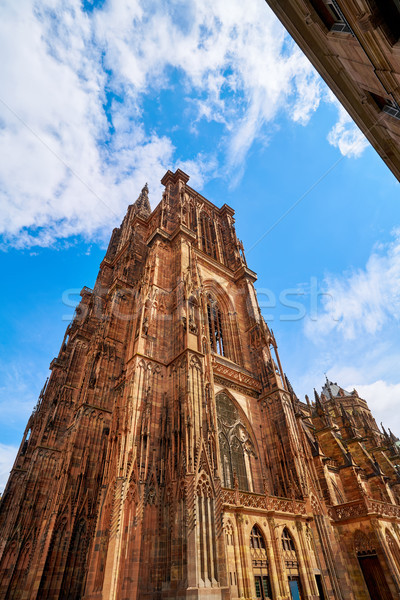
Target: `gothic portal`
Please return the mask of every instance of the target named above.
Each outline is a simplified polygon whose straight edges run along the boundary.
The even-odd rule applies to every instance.
[[[160,204],[151,212],[146,186],[128,210],[120,228],[114,230],[93,290],[84,287],[73,321],[68,327],[58,355],[51,363],[52,373],[31,416],[0,506],[0,598],[10,600],[106,600],[217,599],[386,600],[400,597],[400,443],[393,433],[379,430],[364,400],[329,381],[313,402],[300,402],[283,372],[274,336],[261,316],[254,289],[255,273],[247,266],[242,245],[235,233],[233,210],[225,204],[218,208],[187,185],[189,177],[180,170],[163,176],[164,193]]]

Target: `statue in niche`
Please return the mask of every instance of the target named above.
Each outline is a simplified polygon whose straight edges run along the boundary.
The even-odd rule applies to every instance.
[[[242,263],[246,266],[247,266],[247,262],[245,257],[244,250],[243,242],[240,240],[238,240],[238,249],[239,257]]]
[[[198,332],[195,316],[195,301],[192,297],[189,301],[189,329],[190,333],[195,334],[199,333]]]
[[[89,379],[89,388],[93,389],[95,387],[97,379],[98,379],[100,363],[100,353],[97,353],[94,359],[92,366],[91,373]]]
[[[143,335],[147,336],[149,327],[149,321],[148,316],[145,316],[144,320],[143,321],[142,329]]]
[[[189,331],[194,334],[197,334],[197,327],[194,319],[192,315],[190,313],[189,318]]]

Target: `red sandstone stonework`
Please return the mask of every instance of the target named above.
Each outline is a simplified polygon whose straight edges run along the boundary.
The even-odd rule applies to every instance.
[[[83,287],[81,301],[58,354],[51,364],[52,374],[29,421],[1,503],[0,598],[56,600],[215,598],[288,598],[353,600],[398,598],[400,586],[400,452],[397,437],[379,430],[364,400],[329,382],[313,404],[300,403],[283,372],[274,337],[261,316],[253,284],[257,276],[247,267],[242,246],[235,235],[233,210],[225,204],[220,210],[187,185],[189,177],[180,170],[164,175],[165,192],[159,206],[151,213],[146,187],[128,211],[120,228],[114,231],[93,291]]]

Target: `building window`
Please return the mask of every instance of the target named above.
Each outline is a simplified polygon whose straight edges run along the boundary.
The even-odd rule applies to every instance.
[[[352,30],[349,24],[345,18],[341,10],[337,0],[311,0],[311,3],[318,15],[330,31],[342,33],[350,33],[354,35]]]
[[[216,234],[214,222],[212,220],[207,214],[203,213],[201,216],[201,242],[202,250],[207,254],[216,260],[218,259]]]
[[[262,534],[258,526],[256,525],[252,528],[250,536],[250,547],[253,549],[266,549],[265,542]]]
[[[397,567],[400,572],[400,551],[399,547],[394,538],[392,534],[386,529],[386,542],[391,552],[392,556],[393,557]]]
[[[386,98],[374,93],[369,92],[369,94],[379,109],[383,112],[387,114],[396,119],[400,120],[400,106],[391,98]]]
[[[387,114],[393,117],[398,120],[400,120],[400,107],[395,101],[391,100],[387,100],[382,110]]]
[[[217,301],[210,295],[207,296],[207,307],[209,331],[209,337],[212,350],[218,354],[226,356],[223,333],[222,315]]]
[[[261,599],[266,600],[272,599],[272,592],[270,584],[269,576],[255,576],[255,585],[256,597]]]
[[[228,263],[226,249],[226,244],[225,244],[223,231],[221,225],[218,226],[219,239],[221,254],[221,262],[225,265],[229,264]]]
[[[239,489],[246,491],[252,490],[251,458],[255,457],[254,446],[252,442],[248,431],[242,420],[238,410],[234,403],[224,392],[217,395],[216,400],[218,422],[218,426],[222,482],[224,487],[233,488],[235,483],[235,475]]]
[[[195,232],[197,232],[197,217],[196,206],[194,205],[193,204],[190,208],[190,225],[191,229]]]
[[[284,551],[295,551],[295,546],[292,538],[288,529],[285,527],[282,533],[282,546]]]
[[[332,480],[332,486],[335,494],[336,502],[337,504],[341,504],[345,503],[345,500],[339,488],[336,483]]]
[[[391,44],[395,44],[400,38],[400,0],[369,0],[369,4],[371,8],[371,12],[377,17],[380,25]]]

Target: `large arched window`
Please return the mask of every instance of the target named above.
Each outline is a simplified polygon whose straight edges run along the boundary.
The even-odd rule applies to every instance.
[[[209,294],[207,297],[207,309],[209,332],[209,337],[212,350],[218,354],[225,356],[227,355],[224,343],[223,324],[222,315],[217,301]]]
[[[251,458],[255,456],[254,446],[249,433],[242,419],[236,406],[226,393],[223,392],[217,395],[216,400],[218,423],[222,481],[224,487],[233,488],[235,475],[240,489],[245,491],[252,490]]]

